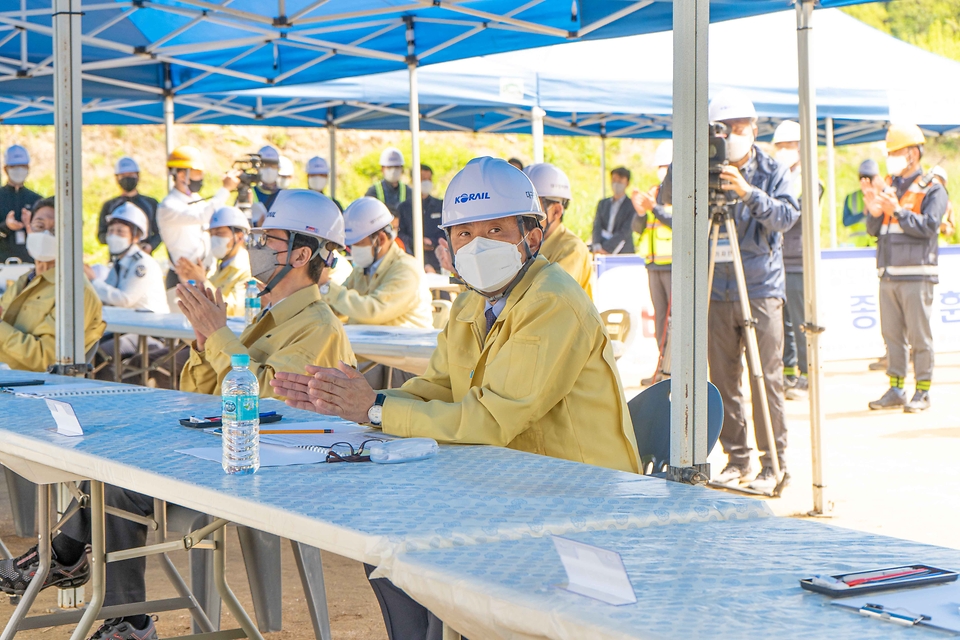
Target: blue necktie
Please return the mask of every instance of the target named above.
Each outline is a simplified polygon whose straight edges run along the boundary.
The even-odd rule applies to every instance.
[[[496,314],[494,312],[492,307],[488,307],[485,311],[484,315],[486,320],[486,333],[489,334],[497,318]]]

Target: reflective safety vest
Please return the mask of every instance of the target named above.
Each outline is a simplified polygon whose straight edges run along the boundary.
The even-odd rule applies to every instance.
[[[646,264],[663,265],[672,265],[672,229],[657,219],[652,212],[647,212],[646,226],[640,240],[639,252],[644,254]],[[664,207],[669,211],[673,207]]]
[[[875,239],[867,233],[866,226],[866,221],[865,217],[858,222],[848,227],[851,232],[849,237],[855,247],[870,247],[876,244]],[[862,191],[858,190],[847,195],[845,201],[844,208],[859,214],[865,214],[865,204]]]
[[[385,195],[382,180],[378,180],[374,185],[377,199],[385,203]],[[407,191],[405,183],[401,182],[399,184],[399,202],[403,202],[407,200]]]
[[[894,215],[885,214],[878,238],[878,275],[890,277],[936,277],[938,273],[938,253],[936,236],[929,239],[917,238],[904,234],[899,222]],[[899,199],[901,208],[916,215],[921,215],[923,200],[934,183],[929,183],[925,186],[920,186],[922,174],[919,174]],[[888,185],[893,183],[888,177]]]

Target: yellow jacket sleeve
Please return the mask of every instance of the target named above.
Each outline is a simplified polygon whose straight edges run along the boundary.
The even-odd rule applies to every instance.
[[[50,313],[28,333],[20,330],[5,322],[0,322],[0,348],[4,355],[3,359],[12,367],[33,371],[44,371],[56,361],[56,349],[55,330],[56,322],[54,314]]]
[[[382,325],[389,323],[413,308],[420,300],[419,288],[421,279],[402,262],[396,261],[382,278],[375,289],[367,294],[362,294],[350,286],[355,280],[356,270],[342,286],[330,280],[329,293],[323,298],[337,314],[345,316],[352,322],[359,324]]]
[[[595,337],[586,331],[570,331],[569,327],[582,325],[577,314],[563,299],[541,297],[523,315],[531,321],[514,327],[509,339],[498,352],[486,361],[482,386],[471,386],[460,402],[453,402],[445,379],[457,365],[448,363],[442,354],[447,350],[446,340],[441,341],[425,377],[411,379],[398,391],[385,391],[388,397],[383,406],[383,428],[386,433],[407,437],[431,437],[439,441],[506,446],[544,416],[567,396],[594,348]],[[476,371],[458,373],[473,377]],[[550,327],[565,328],[551,331]],[[441,335],[448,334],[449,326]]]
[[[588,295],[592,298],[592,273],[593,269],[590,254],[585,245],[582,248],[578,247],[571,251],[560,257],[556,262],[561,268],[577,281]]]

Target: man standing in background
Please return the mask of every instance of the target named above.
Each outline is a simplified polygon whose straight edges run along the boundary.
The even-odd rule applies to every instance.
[[[156,199],[139,193],[138,188],[140,169],[136,161],[132,157],[124,156],[118,160],[115,166],[115,176],[117,183],[121,190],[121,194],[105,202],[102,207],[99,215],[98,238],[102,245],[107,245],[107,231],[109,224],[109,218],[116,209],[126,202],[132,203],[146,215],[149,229],[145,237],[140,240],[139,245],[146,252],[152,254],[157,248],[161,242],[159,231],[156,221],[156,214],[158,203]]]
[[[599,201],[593,226],[592,245],[595,254],[631,254],[635,252],[632,234],[632,227],[636,213],[633,204],[626,194],[631,177],[631,172],[623,166],[611,170],[611,185],[613,196]]]
[[[433,188],[433,171],[428,165],[420,164],[421,182],[424,267],[427,272],[439,273],[440,265],[434,253],[439,240],[445,236],[439,226],[441,218],[442,204],[441,200],[431,195]],[[400,203],[398,207],[399,227],[398,236],[406,249],[407,253],[413,255],[413,202],[409,199]]]
[[[27,227],[21,215],[25,208],[29,208],[42,197],[23,185],[29,173],[30,158],[26,149],[19,145],[12,145],[5,152],[3,166],[7,179],[6,184],[0,188],[0,264],[11,258],[16,258],[25,263],[33,262],[26,248]]]

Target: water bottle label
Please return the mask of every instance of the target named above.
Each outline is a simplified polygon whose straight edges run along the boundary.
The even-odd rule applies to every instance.
[[[258,397],[254,395],[242,395],[238,396],[228,396],[223,398],[222,405],[222,419],[225,423],[227,420],[241,422],[254,420],[259,418]]]
[[[254,308],[258,309],[261,308],[261,302],[259,298],[247,298],[245,301],[245,308]]]

